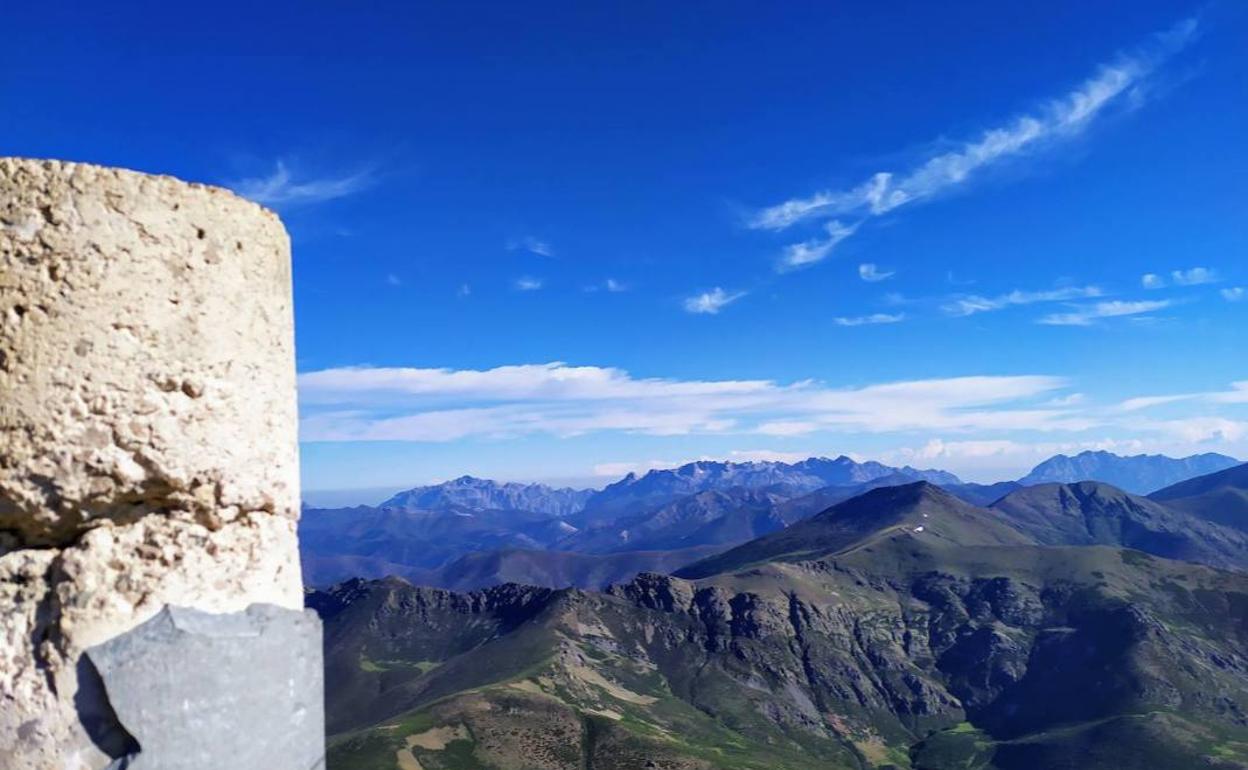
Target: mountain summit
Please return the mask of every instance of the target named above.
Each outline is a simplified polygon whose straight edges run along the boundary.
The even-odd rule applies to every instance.
[[[960,485],[960,479],[945,471],[916,469],[908,466],[897,468],[873,461],[860,462],[843,455],[833,459],[824,457],[810,458],[794,463],[762,461],[740,463],[705,461],[690,463],[674,469],[652,470],[642,476],[631,474],[608,486],[587,501],[585,508],[586,520],[604,520],[624,509],[663,505],[679,497],[706,491],[731,489],[737,487],[755,489],[781,488],[792,495],[802,494],[826,487],[859,485],[886,477],[896,477],[898,481],[927,481],[937,484]]]
[[[781,561],[790,562],[820,558],[858,548],[869,542],[896,535],[908,536],[939,544],[970,545],[1026,545],[1035,542],[989,511],[969,504],[933,484],[921,481],[912,484],[878,488],[839,504],[776,533],[749,542],[675,572],[682,578],[701,578],[742,569],[756,563]]]
[[[1212,474],[1184,481],[1151,494],[1148,498],[1162,503],[1170,508],[1193,514],[1214,522],[1248,532],[1248,464],[1243,464]]]
[[[1128,493],[1107,484],[1086,481],[1072,484],[1043,484],[1019,489],[994,503],[991,508],[1001,514],[1014,526],[1044,545],[1106,545],[1130,548],[1163,557],[1196,562],[1227,569],[1248,569],[1248,539],[1242,531],[1215,522],[1191,512]]]
[[[396,494],[382,503],[379,507],[431,511],[445,510],[458,507],[473,510],[519,510],[559,516],[567,516],[578,512],[593,494],[593,490],[580,490],[568,488],[554,488],[538,483],[524,484],[512,482],[498,482],[465,475],[450,481],[435,485],[418,487]]]
[[[1046,483],[1071,483],[1085,481],[1100,481],[1135,494],[1147,494],[1187,479],[1223,470],[1239,464],[1238,460],[1225,455],[1208,453],[1181,458],[1173,458],[1162,455],[1121,456],[1105,451],[1086,451],[1074,456],[1057,455],[1039,464],[1026,476],[1018,481],[1026,487]]]

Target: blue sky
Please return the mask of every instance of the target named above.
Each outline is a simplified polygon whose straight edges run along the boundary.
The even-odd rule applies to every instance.
[[[1126,453],[1217,451],[1248,457],[1248,61],[1248,17],[1231,3],[890,3],[368,4],[222,3],[207,15],[155,3],[25,5],[7,12],[13,35],[0,52],[0,153],[94,161],[229,186],[280,211],[293,237],[305,488],[408,486],[462,474],[602,483],[625,470],[707,457],[738,459],[841,453],[950,469],[974,480],[1013,477],[1050,453],[1100,447]]]

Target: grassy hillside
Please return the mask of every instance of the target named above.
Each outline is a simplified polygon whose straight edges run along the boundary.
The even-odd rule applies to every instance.
[[[852,548],[823,558],[766,562],[693,581],[647,574],[605,593],[508,587],[466,595],[413,587],[400,581],[354,582],[311,597],[326,619],[331,768],[929,768],[1113,768],[1248,767],[1248,655],[1248,577],[1109,547],[1053,548],[1028,545],[958,544],[946,530],[938,539],[891,524],[869,533]]]
[[[879,488],[838,504],[827,510],[774,534],[747,543],[679,570],[676,574],[682,577],[697,578],[741,569],[749,565],[773,561],[798,561],[822,557],[860,547],[870,539],[896,532],[908,532],[929,541],[963,544],[1019,545],[1034,542],[1000,518],[967,503],[926,481],[907,485]]]

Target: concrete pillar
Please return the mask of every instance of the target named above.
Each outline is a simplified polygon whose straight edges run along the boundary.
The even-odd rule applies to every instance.
[[[101,768],[116,754],[83,715],[100,710],[80,675],[83,651],[127,632],[172,604],[212,613],[237,612],[256,602],[301,609],[302,595],[296,535],[298,513],[297,436],[289,239],[276,215],[225,190],[117,169],[50,161],[0,159],[0,768]]]

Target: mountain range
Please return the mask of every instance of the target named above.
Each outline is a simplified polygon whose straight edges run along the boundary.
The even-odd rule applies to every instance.
[[[1020,485],[1029,486],[1051,482],[1066,483],[1085,481],[1100,481],[1137,494],[1147,494],[1191,478],[1227,469],[1240,464],[1239,460],[1216,453],[1208,453],[1181,458],[1172,458],[1161,455],[1120,456],[1104,451],[1086,451],[1074,456],[1057,455],[1041,463],[1019,481]]]
[[[831,486],[856,486],[887,476],[945,484],[960,484],[960,480],[952,474],[937,470],[920,470],[909,467],[895,468],[873,461],[859,462],[843,455],[834,459],[812,458],[794,463],[759,461],[742,463],[701,461],[686,464],[674,469],[651,470],[641,477],[631,472],[621,480],[609,485],[589,499],[581,516],[582,523],[605,522],[617,517],[621,512],[659,505],[678,497],[707,491],[737,488],[763,489],[774,488],[800,493]]]
[[[395,495],[381,505],[339,509],[306,509],[300,526],[305,582],[322,587],[350,577],[401,576],[420,584],[469,590],[514,580],[552,587],[600,588],[646,571],[668,572],[691,561],[774,532],[871,489],[927,480],[973,505],[988,506],[1024,487],[1021,482],[965,483],[948,472],[861,462],[843,456],[795,462],[699,462],[627,476],[599,491],[558,489],[538,484],[502,483],[465,476],[439,485],[420,487]],[[1058,456],[1043,463],[1023,480],[1054,476],[1076,481],[1086,473],[1107,472],[1130,475],[1139,486],[1156,487],[1145,479],[1169,478],[1203,464],[1221,465],[1231,459],[1209,454],[1178,460],[1144,456],[1129,458],[1090,452],[1073,457]],[[1224,564],[1208,552],[1206,563]],[[1230,539],[1219,537],[1225,553]]]
[[[563,517],[579,512],[594,494],[593,490],[582,490],[567,488],[553,488],[539,483],[525,484],[510,482],[499,482],[464,476],[438,485],[418,487],[399,493],[384,501],[378,507],[395,509],[428,511],[458,508],[480,510],[508,510],[525,511]]]
[[[984,508],[926,481],[876,487],[800,518],[787,527],[701,558],[669,575],[644,573],[601,592],[504,584],[466,594],[417,586],[400,579],[351,580],[307,596],[325,622],[330,768],[527,768],[616,770],[639,768],[979,770],[1248,768],[1248,580],[1241,533],[1219,503],[1248,493],[1242,467],[1173,486],[1146,499],[1103,483],[1046,484],[1016,490]]]

